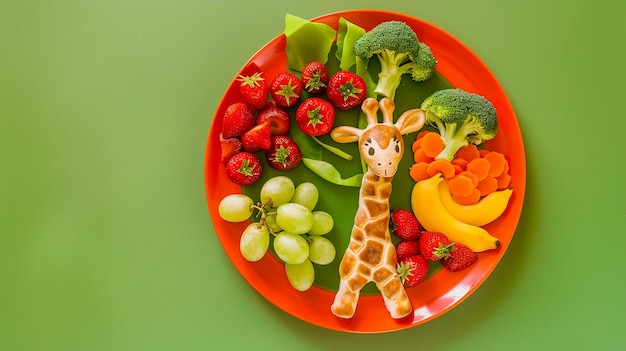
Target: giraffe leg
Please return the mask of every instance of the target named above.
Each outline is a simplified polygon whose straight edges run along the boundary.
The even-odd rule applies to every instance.
[[[357,273],[358,265],[354,257],[349,253],[347,253],[340,264],[340,284],[333,303],[331,306],[331,311],[337,316],[343,318],[350,318],[354,315],[359,298],[360,291],[368,281],[367,279]]]
[[[377,284],[377,288],[380,290],[386,307],[392,318],[396,319],[405,317],[412,312],[412,306],[409,298],[402,284],[401,280],[397,277],[393,277],[385,282],[384,284]]]
[[[387,245],[386,260],[389,263],[381,268],[374,274],[381,279],[376,281],[377,287],[381,293],[386,307],[392,317],[396,319],[405,317],[412,312],[412,305],[400,278],[397,275],[397,271],[391,267],[395,268],[397,259],[394,245],[390,241]]]
[[[341,279],[340,282],[339,288],[335,296],[334,302],[331,306],[332,313],[339,317],[344,318],[350,318],[354,315],[359,297],[360,290],[353,291],[355,290],[350,289],[347,279]]]

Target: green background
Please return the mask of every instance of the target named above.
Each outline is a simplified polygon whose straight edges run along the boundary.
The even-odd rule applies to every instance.
[[[626,294],[626,184],[624,123],[626,84],[624,7],[616,1],[321,1],[26,1],[0,1],[0,351],[41,350],[344,350],[398,347],[416,349],[550,350],[611,350],[625,348]],[[244,281],[223,252],[212,227],[205,198],[203,166],[206,140],[214,111],[226,87],[248,58],[282,31],[285,12],[308,18],[339,10],[373,8],[402,12],[435,24],[462,41],[482,59],[500,81],[516,111],[524,138],[527,158],[527,185],[525,206],[513,242],[493,274],[474,294],[447,314],[425,324],[398,332],[370,335],[340,333],[309,325],[275,308]]]

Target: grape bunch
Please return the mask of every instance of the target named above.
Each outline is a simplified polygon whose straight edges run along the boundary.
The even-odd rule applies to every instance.
[[[315,210],[319,197],[319,191],[313,183],[303,182],[296,187],[292,180],[285,176],[276,176],[267,180],[260,189],[260,201],[256,204],[249,196],[242,194],[229,194],[221,200],[218,210],[221,218],[231,222],[242,222],[250,218],[257,209],[259,221],[249,223],[240,236],[240,250],[243,257],[250,262],[256,262],[264,257],[272,243],[275,254],[283,262],[288,280],[297,291],[305,291],[311,287],[315,278],[314,264],[323,265],[331,263],[337,254],[334,244],[324,236],[332,230],[335,222],[329,213],[321,210]]]

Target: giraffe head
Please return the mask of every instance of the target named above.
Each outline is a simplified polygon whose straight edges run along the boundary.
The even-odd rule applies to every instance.
[[[393,113],[395,105],[392,99],[382,98],[379,103],[375,98],[367,98],[362,104],[362,108],[367,118],[367,125],[365,129],[361,129],[349,126],[342,126],[334,128],[331,132],[331,138],[335,141],[341,143],[358,142],[358,147],[361,157],[368,166],[369,170],[380,177],[391,177],[395,175],[399,163],[403,156],[404,146],[402,135],[417,131],[424,125],[425,117],[423,110],[414,109],[404,112],[393,124]],[[377,112],[380,107],[383,117],[383,123],[378,122]]]

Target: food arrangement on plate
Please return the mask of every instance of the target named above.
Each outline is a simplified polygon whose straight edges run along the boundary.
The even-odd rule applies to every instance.
[[[216,112],[207,148],[207,196],[217,234],[231,260],[246,279],[264,296],[291,315],[327,328],[355,332],[379,332],[406,328],[439,316],[468,296],[490,274],[511,241],[521,210],[525,178],[523,146],[514,113],[496,81],[467,48],[433,26],[402,14],[373,11],[346,11],[309,20],[286,14],[284,33],[261,50],[237,74]]]

